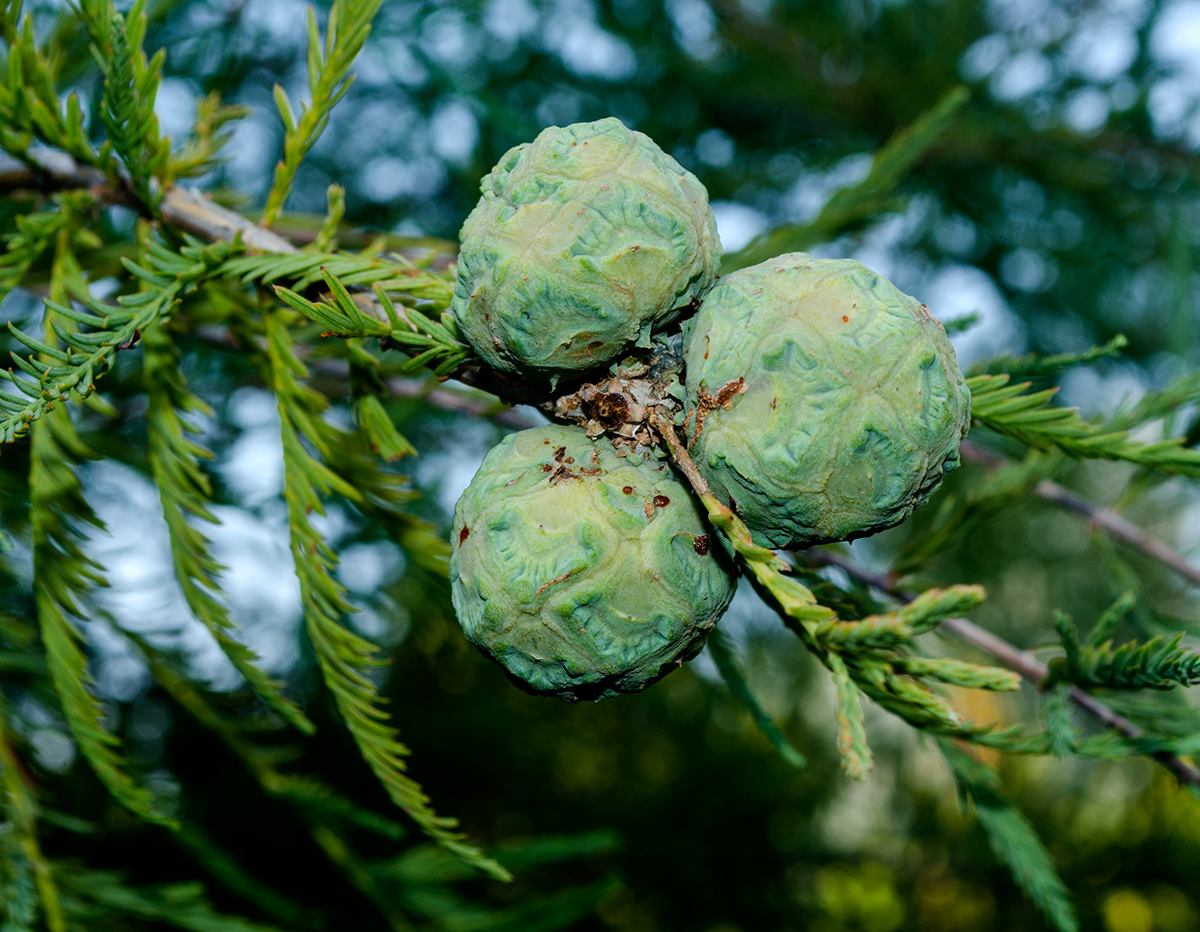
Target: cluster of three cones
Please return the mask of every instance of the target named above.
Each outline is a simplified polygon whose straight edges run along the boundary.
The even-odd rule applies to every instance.
[[[921,304],[857,262],[788,254],[716,280],[721,248],[704,186],[648,138],[612,118],[543,131],[533,143],[510,150],[482,183],[483,196],[463,227],[453,310],[464,335],[488,365],[550,388],[651,349],[656,338],[682,322],[688,438],[696,464],[718,496],[734,506],[761,544],[792,548],[862,536],[896,524],[925,502],[957,458],[969,419],[969,395],[944,331]],[[732,598],[735,582],[724,548],[712,535],[691,493],[664,459],[618,456],[611,443],[574,426],[548,426],[512,434],[491,451],[456,507],[451,572],[455,609],[466,635],[528,688],[570,699],[599,698],[643,688],[696,653]]]

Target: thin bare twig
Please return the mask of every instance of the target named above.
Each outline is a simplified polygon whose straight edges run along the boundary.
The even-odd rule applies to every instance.
[[[1175,571],[1194,584],[1200,585],[1200,569],[1164,542],[1111,509],[1099,505],[1048,478],[1038,483],[1033,491],[1041,498],[1085,517],[1094,525],[1103,529],[1113,537],[1138,550]],[[965,460],[996,469],[1006,464],[1006,459],[970,441],[964,441],[960,449]]]
[[[270,252],[295,254],[300,250],[284,238],[215,203],[200,192],[173,184],[164,193],[160,206],[164,221],[209,241],[232,241],[239,233],[243,243],[252,249]]]
[[[965,619],[944,619],[939,628],[951,632],[964,641],[991,656],[1036,684],[1044,680],[1049,672],[1047,666],[1035,656]],[[837,554],[826,550],[809,550],[802,555],[813,563],[838,567],[855,579],[903,601],[912,601],[917,593],[899,587],[889,575],[872,571]],[[1133,739],[1143,738],[1145,733],[1140,727],[1113,710],[1096,697],[1076,686],[1070,686],[1068,692],[1071,700],[1103,724]],[[1200,769],[1168,752],[1156,752],[1151,755],[1173,773],[1181,782],[1200,786]]]
[[[650,422],[666,445],[671,456],[676,465],[685,476],[695,492],[701,497],[712,496],[711,489],[691,458],[686,448],[679,439],[671,420],[660,415],[656,411],[651,411],[649,418]]]
[[[69,155],[58,150],[36,148],[26,153],[26,162],[0,153],[0,188],[15,190],[25,188],[46,191],[85,187],[97,203],[137,206],[137,201],[124,185],[114,185],[104,173],[90,166],[80,165]],[[293,254],[300,252],[292,243],[232,211],[222,207],[198,191],[172,184],[164,192],[159,207],[163,221],[209,241],[232,241],[238,233],[249,248],[265,251]]]

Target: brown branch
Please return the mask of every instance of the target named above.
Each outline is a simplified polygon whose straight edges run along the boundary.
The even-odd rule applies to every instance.
[[[232,242],[237,236],[249,249],[286,254],[297,254],[301,251],[288,240],[229,209],[222,207],[201,192],[173,184],[163,194],[159,206],[162,221],[211,242],[220,241]],[[54,149],[36,149],[26,153],[25,162],[0,152],[0,189],[17,190],[28,187],[45,192],[73,188],[87,188],[96,203],[141,206],[124,184],[116,185],[99,169],[79,165],[69,154]],[[479,364],[461,366],[450,377],[495,395],[510,404],[532,404],[546,393],[528,382]],[[361,296],[364,310],[382,319],[386,316],[373,293],[364,291]]]
[[[36,189],[42,191],[70,188],[105,189],[112,203],[128,203],[128,194],[121,192],[120,200],[116,200],[117,192],[110,189],[108,177],[101,170],[88,166],[81,166],[69,155],[58,150],[45,148],[37,148],[27,151],[24,161],[0,152],[0,187],[10,189]]]
[[[712,496],[711,489],[691,458],[686,448],[679,439],[673,423],[670,419],[659,414],[656,410],[652,410],[649,415],[650,424],[654,427],[667,447],[673,461],[688,480],[696,494],[702,498]]]
[[[138,204],[124,184],[115,185],[107,175],[98,169],[77,163],[71,156],[58,150],[37,148],[27,151],[25,161],[0,153],[0,188],[12,190],[31,189],[45,192],[76,188],[88,189],[95,201],[103,205],[117,204],[133,206]],[[172,184],[163,194],[159,207],[163,221],[209,241],[232,241],[238,233],[249,248],[265,251],[293,254],[300,252],[292,243],[232,211],[222,207],[198,191]]]
[[[967,620],[959,618],[943,620],[940,627],[951,632],[964,641],[991,656],[1036,684],[1042,682],[1048,674],[1048,667],[1030,652],[1023,650]],[[809,549],[803,556],[813,563],[838,567],[853,578],[907,603],[918,594],[898,587],[890,575],[874,572],[830,551]],[[1071,700],[1103,724],[1135,740],[1145,736],[1143,729],[1110,708],[1097,698],[1076,686],[1070,686],[1068,692]],[[1161,751],[1151,755],[1173,773],[1181,782],[1200,786],[1200,769],[1169,752]]]
[[[243,243],[249,248],[266,252],[297,254],[300,250],[284,238],[213,202],[210,198],[195,190],[173,185],[164,192],[160,205],[163,221],[209,241],[232,241],[239,233]]]
[[[1048,478],[1038,483],[1034,490],[1039,497],[1085,517],[1094,525],[1103,529],[1113,537],[1167,566],[1194,584],[1200,585],[1200,568],[1194,565],[1163,541],[1141,528],[1111,509],[1099,505]],[[999,468],[1008,462],[1005,458],[969,441],[964,441],[961,448],[963,459],[992,468]]]

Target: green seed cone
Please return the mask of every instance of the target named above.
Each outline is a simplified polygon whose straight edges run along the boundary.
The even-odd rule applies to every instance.
[[[463,226],[452,310],[465,337],[488,364],[503,371],[551,377],[594,369],[636,344],[647,345],[652,330],[677,318],[680,309],[703,295],[715,279],[721,250],[705,187],[646,136],[630,130],[613,117],[594,122],[547,128],[531,143],[512,148],[481,183],[482,198]]]
[[[715,544],[691,494],[665,462],[651,459],[636,465],[617,456],[608,440],[592,440],[575,427],[549,426],[513,433],[491,450],[455,509],[450,575],[457,618],[468,638],[531,690],[568,699],[596,699],[639,690],[694,656],[731,599],[735,588],[722,548]]]
[[[970,424],[970,395],[944,330],[924,306],[860,263],[791,253],[723,277],[684,331],[688,409],[699,412],[703,428],[695,435],[696,414],[691,414],[690,450],[718,498],[732,504],[760,543],[780,549],[862,537],[895,525],[927,501],[945,474],[959,464],[959,445]],[[702,410],[716,396],[728,404]]]

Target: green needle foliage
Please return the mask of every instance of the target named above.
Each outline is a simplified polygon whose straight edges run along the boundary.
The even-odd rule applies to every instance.
[[[195,125],[177,145],[161,134],[154,107],[174,50],[144,51],[177,5],[85,0],[40,41],[36,16],[10,1],[1,9],[0,147],[17,162],[20,189],[3,199],[0,297],[43,298],[41,330],[21,315],[7,324],[18,351],[0,375],[0,457],[22,486],[0,491],[0,591],[14,598],[0,613],[0,888],[4,932],[174,928],[211,932],[350,927],[350,921],[309,901],[362,903],[363,927],[456,932],[556,932],[601,918],[612,928],[633,929],[626,882],[603,869],[567,874],[567,862],[616,854],[620,839],[605,831],[476,846],[409,774],[410,750],[441,725],[425,700],[388,705],[411,687],[389,664],[422,650],[435,668],[466,669],[460,639],[444,636],[449,548],[427,502],[394,464],[429,449],[432,402],[510,423],[522,415],[503,406],[530,396],[480,363],[450,313],[453,244],[363,234],[343,222],[362,206],[339,183],[327,186],[325,216],[284,216],[308,169],[329,174],[318,141],[353,81],[351,70],[378,17],[400,16],[377,0],[335,0],[321,32],[316,11],[307,16],[307,99],[296,109],[277,83],[283,149],[257,225],[173,184],[192,177],[216,191],[231,123],[248,113],[213,91],[197,101]],[[971,642],[1015,669],[955,657],[947,644],[986,599],[975,573],[941,572],[951,555],[975,554],[980,533],[1033,505],[1048,479],[1071,483],[1078,461],[1111,461],[1132,472],[1118,505],[1200,475],[1196,445],[1200,374],[1189,372],[1101,422],[1055,404],[1055,378],[1076,366],[1105,366],[1130,343],[1108,330],[1083,352],[1000,356],[980,362],[969,382],[981,470],[967,466],[893,544],[888,575],[837,573],[814,555],[785,556],[757,545],[737,514],[707,491],[664,408],[647,417],[760,597],[829,675],[830,737],[800,751],[789,726],[772,721],[732,638],[716,630],[707,647],[726,686],[797,780],[813,780],[828,743],[848,778],[863,782],[890,751],[873,733],[876,708],[934,740],[997,860],[1058,932],[1081,926],[1052,857],[980,752],[1115,760],[1148,755],[1200,786],[1187,755],[1200,754],[1200,719],[1182,692],[1200,681],[1200,656],[1175,632],[1197,626],[1156,607],[1167,589],[1102,537],[1094,545],[1121,595],[1083,638],[1065,612],[1052,614],[1062,650],[1047,665],[992,637]],[[276,678],[243,639],[227,570],[209,533],[236,495],[211,465],[232,444],[222,406],[243,387],[271,394],[278,423],[283,521],[303,617],[302,672]],[[950,176],[966,151],[998,144],[978,135],[978,98],[952,78],[882,140],[863,179],[833,192],[810,222],[778,224],[724,260],[726,270],[852,235],[911,208],[910,181],[932,159]],[[89,498],[90,465],[103,460],[147,477],[161,507],[178,609],[153,608],[137,630],[105,609],[106,572],[94,554],[106,530]],[[97,672],[114,641],[143,667],[152,699],[174,713],[195,773],[161,762],[126,703],[110,702]],[[533,718],[520,748],[541,774],[600,785],[613,772],[606,740],[548,759]],[[192,620],[199,622],[248,689],[218,691],[195,673],[186,651],[163,642]],[[405,567],[380,593],[351,592],[349,548],[388,542]],[[114,869],[121,852],[62,840],[103,826],[115,850],[129,833],[166,857],[152,875]],[[282,827],[276,839],[210,815],[231,792]],[[88,764],[52,775],[39,756],[38,729],[56,730]],[[420,757],[452,795],[469,783],[505,784],[508,777],[451,763]],[[1018,726],[988,704],[991,694],[1017,692],[1020,669],[1038,688]],[[480,731],[456,740],[464,762],[490,740],[503,704],[473,710]],[[1189,246],[1177,229],[1172,265],[1182,318],[1188,314]],[[464,809],[483,834],[529,834],[523,812],[494,818]],[[725,4],[713,4],[729,34],[772,40]],[[656,814],[640,813],[636,842],[657,857]],[[715,785],[701,807],[713,818],[741,809]],[[648,775],[670,769],[652,746],[637,751]],[[452,378],[493,394],[485,402],[441,384]],[[206,874],[208,884],[162,880],[187,875],[177,857]],[[370,628],[377,607],[411,627]],[[772,83],[778,63],[807,57],[773,46]],[[442,89],[467,94],[473,77],[459,74]],[[947,329],[963,331],[979,318],[966,314]],[[530,886],[546,871],[550,893]],[[541,807],[541,783],[525,810]],[[491,881],[518,881],[498,894]],[[1114,647],[1121,626],[1135,634]]]
[[[120,298],[123,307],[112,307],[93,302],[88,305],[92,313],[78,310],[65,303],[46,301],[48,310],[63,321],[88,326],[90,331],[68,330],[51,317],[52,332],[67,344],[67,350],[58,349],[21,331],[10,323],[9,328],[15,338],[31,349],[42,354],[47,362],[36,362],[15,353],[12,358],[29,379],[22,378],[9,370],[0,370],[0,375],[17,389],[18,393],[0,395],[0,409],[5,413],[0,422],[0,438],[10,441],[28,432],[30,426],[55,404],[73,398],[87,398],[95,389],[95,380],[107,371],[118,351],[131,348],[143,329],[148,327],[171,307],[180,288],[174,281],[156,292],[149,291]]]
[[[174,825],[174,820],[164,813],[152,794],[127,774],[118,739],[103,725],[103,706],[89,690],[91,682],[78,623],[88,617],[84,600],[94,587],[106,585],[102,566],[87,555],[82,545],[82,526],[103,527],[82,495],[77,469],[81,462],[95,455],[81,442],[65,405],[50,410],[47,404],[46,416],[34,426],[30,444],[29,495],[35,601],[48,674],[66,719],[83,755],[113,796],[141,818],[164,825]],[[58,236],[50,294],[60,301],[66,300],[66,280],[73,265],[65,229]],[[46,337],[70,335],[52,316],[57,302],[47,301]],[[60,353],[48,344],[27,338],[28,344],[41,347],[53,357]]]
[[[270,750],[258,746],[245,728],[221,715],[187,677],[179,673],[169,659],[143,641],[139,643],[153,676],[182,708],[195,718],[200,725],[217,736],[259,783],[267,794],[289,802],[311,817],[349,823],[389,838],[403,838],[406,831],[400,823],[363,808],[314,777],[303,774],[292,774],[281,772],[271,758]]]
[[[301,162],[327,125],[332,109],[349,89],[353,79],[350,69],[370,31],[370,25],[383,0],[335,0],[330,9],[324,44],[319,33],[315,12],[310,6],[308,14],[308,78],[311,100],[301,104],[301,115],[297,119],[282,86],[275,85],[275,99],[285,127],[284,157],[276,166],[274,181],[267,200],[263,221],[268,226],[275,223],[290,191]]]
[[[199,884],[175,884],[148,888],[132,886],[117,872],[74,869],[62,870],[61,875],[64,890],[70,896],[66,901],[68,914],[77,922],[92,924],[102,917],[120,917],[115,921],[147,920],[160,922],[170,927],[196,932],[280,932],[279,927],[250,921],[217,912],[207,900],[204,887]],[[103,926],[89,925],[93,928],[120,928],[109,920]]]
[[[54,243],[60,230],[65,226],[69,215],[67,211],[53,210],[22,215],[17,218],[16,231],[5,238],[4,252],[0,259],[0,299],[5,296],[24,279],[35,262],[39,260]]]
[[[707,648],[731,693],[746,709],[759,729],[787,763],[796,768],[805,767],[806,760],[774,723],[755,697],[738,664],[734,648],[726,634],[718,629],[706,640]]]
[[[180,355],[165,324],[156,321],[143,334],[145,381],[148,400],[147,422],[150,469],[159,491],[170,539],[175,573],[191,612],[206,626],[237,671],[274,710],[302,732],[311,733],[315,728],[301,710],[281,693],[282,684],[265,675],[257,663],[258,655],[230,635],[236,624],[218,597],[220,566],[209,553],[209,542],[189,519],[217,523],[207,506],[211,500],[211,482],[199,463],[213,454],[187,437],[197,429],[182,416],[189,412],[212,414],[208,405],[188,390],[179,369]]]
[[[71,424],[66,409],[60,408],[35,427],[31,441],[30,474],[30,515],[33,537],[36,604],[49,677],[59,698],[64,715],[85,757],[113,796],[141,818],[170,826],[172,820],[162,812],[151,793],[128,776],[117,738],[103,725],[104,708],[88,689],[91,682],[77,622],[86,616],[86,609],[80,600],[93,586],[104,585],[101,566],[83,552],[77,521],[101,527],[80,494],[81,487],[74,467],[89,454]]]
[[[289,305],[327,328],[331,335],[347,336],[380,337],[389,345],[408,353],[412,358],[400,371],[414,373],[427,366],[437,375],[446,375],[466,363],[472,356],[470,349],[460,337],[453,316],[444,308],[436,319],[402,307],[398,309],[386,290],[388,284],[395,286],[395,280],[375,284],[375,297],[386,319],[370,316],[351,296],[343,282],[324,265],[319,271],[330,290],[331,301],[314,303],[282,286],[275,286],[275,293]],[[435,290],[427,287],[414,275],[411,280],[398,283],[422,296]],[[441,298],[448,303],[448,294],[433,295],[434,300]]]
[[[0,147],[16,155],[24,155],[35,138],[64,152],[84,164],[99,164],[101,157],[91,144],[77,93],[67,95],[65,107],[61,101],[58,87],[62,56],[60,52],[43,49],[35,37],[32,13],[22,14],[22,3],[6,0],[0,16],[0,33],[8,49],[6,81],[0,86],[0,119],[4,120],[0,133]]]
[[[871,167],[866,177],[859,182],[836,192],[827,202],[814,220],[805,225],[782,225],[752,242],[739,252],[724,257],[721,270],[726,273],[788,252],[804,250],[817,243],[825,242],[886,212],[902,209],[904,205],[893,193],[912,167],[951,126],[956,115],[967,101],[970,93],[964,88],[956,87],[948,92],[927,112],[909,126],[901,130],[873,156]]]
[[[6,823],[11,826],[11,837],[4,839],[3,852],[6,868],[4,901],[8,906],[6,923],[17,929],[32,928],[38,911],[43,911],[46,928],[53,932],[64,932],[66,927],[57,887],[48,862],[43,854],[38,840],[36,803],[21,779],[18,759],[13,749],[8,710],[0,696],[0,763],[3,786],[3,811]]]
[[[981,375],[967,379],[972,395],[972,416],[983,426],[1040,450],[1058,449],[1072,457],[1121,460],[1167,473],[1195,477],[1200,476],[1200,451],[1184,446],[1184,437],[1173,437],[1151,442],[1141,442],[1131,438],[1127,429],[1113,429],[1108,425],[1096,425],[1083,420],[1074,409],[1049,406],[1057,388],[1027,393],[1030,383],[1010,384],[1010,375]],[[1144,402],[1139,413],[1125,416],[1122,420],[1132,424],[1155,418],[1155,401]],[[1195,389],[1194,378],[1190,375],[1181,380],[1192,393]],[[1169,388],[1163,393],[1173,397],[1179,394],[1178,389]]]
[[[901,575],[915,570],[940,553],[945,551],[964,539],[977,527],[1019,502],[1028,498],[1040,482],[1062,471],[1064,456],[1057,452],[1046,453],[1031,449],[1022,460],[1007,463],[986,473],[974,487],[963,493],[945,495],[923,533],[910,539],[894,564],[894,571]]]
[[[110,141],[129,174],[131,188],[140,201],[153,212],[162,193],[153,189],[152,181],[169,182],[169,140],[160,139],[154,105],[166,51],[161,51],[148,63],[140,48],[145,29],[144,0],[137,0],[126,16],[114,13],[107,29],[94,31],[95,41],[104,42],[105,90],[101,114]],[[97,18],[105,14],[96,12]]]
[[[1055,677],[1089,688],[1142,689],[1170,690],[1178,686],[1190,686],[1200,683],[1200,654],[1182,646],[1183,632],[1169,638],[1161,635],[1145,641],[1128,641],[1115,648],[1107,634],[1132,607],[1130,600],[1124,597],[1103,615],[1086,643],[1081,642],[1073,620],[1063,612],[1055,612],[1055,623],[1066,656],[1054,662],[1053,669]]]
[[[396,805],[408,813],[427,834],[449,850],[498,879],[510,879],[508,872],[453,831],[458,820],[436,815],[419,785],[405,773],[409,750],[397,740],[397,733],[380,703],[371,672],[379,663],[377,646],[344,626],[339,619],[355,610],[332,574],[337,559],[308,517],[312,512],[323,513],[322,497],[335,492],[353,501],[362,499],[362,493],[307,450],[305,440],[326,460],[335,446],[354,444],[356,438],[331,427],[320,418],[325,406],[322,397],[302,382],[307,373],[295,353],[283,310],[276,308],[266,313],[266,334],[272,382],[281,417],[285,472],[284,493],[288,503],[292,551],[300,584],[306,627],[326,683],[335,698],[339,710],[364,757]]]
[[[911,657],[912,638],[934,629],[943,620],[976,607],[984,600],[984,591],[978,586],[954,586],[945,590],[931,589],[894,611],[853,620],[840,619],[833,609],[819,603],[811,590],[789,573],[791,565],[775,552],[755,543],[742,520],[711,493],[679,440],[672,424],[657,414],[653,419],[674,459],[693,484],[713,526],[723,532],[755,583],[806,645],[830,670],[838,690],[837,715],[844,770],[857,779],[865,779],[870,762],[857,697],[858,691],[915,727],[976,738],[991,729],[965,723],[930,683],[939,682],[979,689],[1008,691],[1018,688],[1020,678],[1010,671],[951,660]]]
[[[998,777],[994,771],[945,739],[939,739],[939,746],[953,773],[964,801],[972,803],[977,817],[992,850],[1000,860],[1009,866],[1018,885],[1038,906],[1056,930],[1060,932],[1076,932],[1079,924],[1067,890],[1055,870],[1052,858],[1030,823],[1001,792]]]
[[[838,727],[837,742],[843,769],[849,778],[859,781],[865,781],[872,767],[872,756],[865,731],[859,691],[855,685],[845,662],[839,654],[831,653],[827,659],[836,689],[836,716]]]
[[[1010,378],[1031,378],[1046,377],[1071,368],[1118,356],[1128,345],[1128,339],[1119,334],[1102,346],[1091,347],[1081,352],[1044,355],[1033,353],[1017,356],[992,357],[976,369],[976,374],[1006,375]]]

